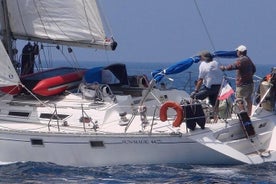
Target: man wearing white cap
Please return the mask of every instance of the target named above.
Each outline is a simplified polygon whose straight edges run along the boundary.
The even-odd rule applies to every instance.
[[[237,48],[236,49],[238,58],[236,62],[230,65],[226,66],[220,66],[221,70],[236,70],[236,98],[243,98],[246,100],[247,104],[247,109],[248,115],[251,115],[252,107],[252,96],[251,98],[254,89],[253,76],[256,71],[256,68],[254,64],[251,59],[247,56],[247,50],[246,46],[242,45],[241,45]]]

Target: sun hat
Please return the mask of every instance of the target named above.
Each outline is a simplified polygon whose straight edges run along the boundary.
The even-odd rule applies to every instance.
[[[208,59],[206,60],[211,61],[213,57],[211,53],[208,51],[203,51],[198,54],[204,59]]]

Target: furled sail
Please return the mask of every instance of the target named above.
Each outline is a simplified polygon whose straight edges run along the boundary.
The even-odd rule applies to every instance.
[[[156,82],[160,82],[162,78],[166,75],[170,75],[179,73],[191,67],[194,63],[198,63],[200,60],[200,56],[195,56],[181,61],[166,68],[167,69],[162,69],[154,70],[151,74]],[[235,51],[217,51],[212,54],[212,56],[218,58],[236,58],[237,56],[237,52]]]
[[[17,39],[30,40],[49,43],[83,47],[89,47],[103,49],[109,49],[114,50],[117,44],[113,40],[111,36],[107,38],[104,28],[106,28],[102,21],[101,13],[98,7],[97,0],[42,0],[6,0],[9,24],[13,38]]]
[[[17,86],[20,82],[19,78],[6,51],[6,50],[3,45],[2,41],[0,41],[0,56],[1,60],[0,65],[0,87],[8,86],[12,86],[13,85]]]
[[[194,63],[195,63],[199,62],[200,58],[199,56],[196,56],[189,58],[179,62],[170,66],[165,69],[159,69],[152,72],[151,74],[156,82],[160,82],[162,78],[166,75],[176,74],[186,70],[187,69]]]

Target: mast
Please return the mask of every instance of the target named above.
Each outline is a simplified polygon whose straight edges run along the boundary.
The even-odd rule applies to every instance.
[[[2,0],[1,3],[3,11],[1,12],[3,13],[2,18],[3,25],[1,25],[2,29],[2,38],[3,44],[12,62],[13,60],[14,62],[13,57],[12,40],[11,31],[9,23],[8,14],[7,4],[6,0]]]

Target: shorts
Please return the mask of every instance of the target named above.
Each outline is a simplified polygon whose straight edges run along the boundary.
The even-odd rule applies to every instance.
[[[250,84],[249,84],[241,86],[236,87],[236,98],[240,98],[251,99],[251,96],[254,90],[254,84],[252,83]]]

